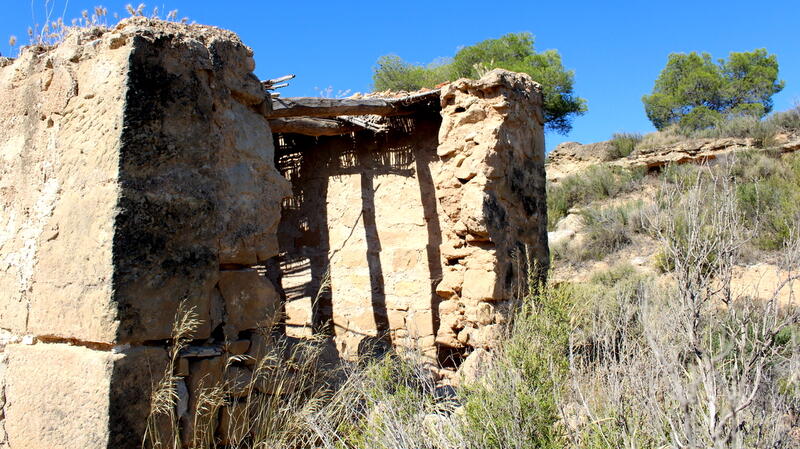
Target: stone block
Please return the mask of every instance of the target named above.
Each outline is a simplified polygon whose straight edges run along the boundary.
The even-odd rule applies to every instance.
[[[399,296],[408,297],[418,299],[422,299],[424,304],[426,302],[430,305],[430,285],[428,282],[421,280],[402,280],[394,284],[392,290],[393,293]]]
[[[411,337],[424,337],[434,335],[433,320],[433,314],[430,308],[427,309],[417,310],[409,314],[406,318],[406,327]]]
[[[392,330],[403,329],[406,325],[406,313],[403,311],[394,310],[390,310],[388,313],[388,317],[389,329]]]
[[[119,354],[63,344],[39,344],[32,345],[9,345],[6,349],[9,357],[6,379],[6,416],[5,425],[10,447],[33,449],[139,448],[149,410],[150,386],[162,376],[167,363],[166,351],[153,347],[131,348]]]
[[[183,441],[193,441],[197,435],[195,434],[216,421],[216,407],[211,399],[214,395],[209,393],[211,389],[223,386],[225,362],[223,357],[194,359],[190,362],[189,375],[186,381],[189,393],[188,409],[187,418],[181,420],[181,431]]]
[[[402,271],[414,269],[419,262],[422,251],[423,250],[417,249],[400,248],[392,251],[392,269],[395,271]]]
[[[497,300],[503,297],[502,287],[499,283],[495,272],[479,269],[470,268],[465,271],[462,295],[465,298],[480,300]]]
[[[477,348],[470,353],[458,368],[456,379],[459,385],[467,386],[477,381],[492,368],[494,361],[491,353],[482,348]]]
[[[229,366],[225,372],[225,379],[224,383],[226,391],[233,397],[242,397],[248,394],[252,381],[252,372],[247,368],[236,366]]]
[[[449,269],[444,272],[442,280],[439,283],[436,288],[436,293],[443,298],[449,298],[456,294],[461,292],[464,279],[464,273],[463,269]]]
[[[470,322],[480,325],[484,325],[491,324],[494,320],[495,313],[494,312],[494,308],[491,303],[476,301],[469,301],[465,307],[465,319]]]
[[[248,356],[247,365],[257,365],[267,356],[274,353],[274,345],[271,337],[260,332],[254,332],[250,339],[250,346],[246,354]]]
[[[279,300],[278,294],[270,280],[260,274],[254,269],[225,271],[220,272],[219,288],[225,303],[225,310],[226,314],[225,321],[226,327],[230,327],[231,331],[225,333],[234,336],[240,331],[255,329],[261,327],[271,327],[276,314]]]
[[[250,346],[250,340],[242,339],[231,342],[226,345],[226,349],[229,354],[234,355],[240,355],[245,354],[248,350]]]

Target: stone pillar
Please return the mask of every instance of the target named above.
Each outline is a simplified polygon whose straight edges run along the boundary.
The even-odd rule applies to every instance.
[[[493,346],[513,304],[526,291],[530,269],[545,274],[549,263],[546,227],[546,206],[542,102],[541,87],[527,75],[496,69],[477,80],[461,79],[443,87],[441,92],[442,118],[437,153],[442,161],[435,179],[441,217],[443,240],[441,247],[443,274],[436,291],[443,300],[439,303],[440,324],[436,340],[438,345],[456,348]]]
[[[191,386],[202,365],[223,359],[228,348],[246,349],[257,328],[271,324],[278,299],[276,289],[258,267],[277,254],[276,228],[280,215],[280,200],[288,191],[287,183],[275,169],[271,133],[263,113],[270,104],[255,75],[252,53],[233,33],[206,26],[193,26],[135,18],[123,22],[113,30],[87,29],[74,32],[55,48],[26,48],[17,60],[0,60],[0,327],[4,334],[4,444],[13,449],[140,447],[152,386],[164,373],[173,320],[180,302],[194,309],[201,321],[193,344],[208,346],[181,374]]]

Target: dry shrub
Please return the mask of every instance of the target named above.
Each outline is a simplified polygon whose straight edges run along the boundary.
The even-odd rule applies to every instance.
[[[735,186],[724,176],[698,177],[692,186],[666,186],[663,197],[666,213],[649,217],[648,226],[661,243],[672,264],[672,281],[659,284],[652,279],[636,280],[635,276],[609,276],[605,286],[601,283],[588,289],[591,307],[587,307],[571,336],[569,394],[562,405],[571,440],[575,447],[619,447],[734,448],[795,447],[799,442],[791,437],[798,427],[798,364],[800,360],[800,336],[797,329],[799,315],[796,302],[779,309],[777,302],[777,292],[765,301],[735,295],[730,288],[731,269],[738,252],[751,237],[735,199]],[[796,240],[784,253],[791,266],[800,267],[800,246]],[[790,273],[788,281],[798,276]]]
[[[336,373],[322,368],[322,356],[326,342],[320,338],[297,342],[286,339],[274,339],[270,350],[256,361],[245,355],[227,357],[224,374],[246,362],[255,362],[251,375],[244,379],[223,375],[221,381],[202,386],[200,390],[192,392],[197,398],[196,413],[190,413],[191,423],[181,419],[177,412],[180,405],[179,389],[184,379],[173,374],[177,367],[180,353],[191,341],[194,333],[200,323],[194,310],[182,304],[178,311],[173,328],[173,336],[169,351],[170,361],[162,377],[155,382],[151,399],[151,410],[142,444],[142,448],[177,449],[187,446],[194,448],[211,448],[222,447],[216,428],[224,424],[228,440],[223,447],[236,448],[282,448],[315,447],[317,436],[309,431],[308,424],[303,418],[316,412],[331,393],[331,384]],[[189,433],[177,431],[188,424]],[[224,420],[222,413],[230,413]],[[266,389],[273,394],[261,393]]]
[[[776,112],[763,119],[750,115],[735,115],[723,118],[713,126],[701,129],[691,129],[681,128],[677,125],[670,126],[661,131],[645,134],[635,145],[636,150],[645,151],[668,146],[688,139],[705,138],[752,138],[756,148],[769,148],[774,146],[776,135],[783,133],[795,133],[800,132],[800,106],[796,106],[786,111]]]
[[[686,136],[680,133],[676,125],[673,125],[663,130],[645,134],[635,147],[635,151],[647,151],[668,146],[682,141],[686,139]]]

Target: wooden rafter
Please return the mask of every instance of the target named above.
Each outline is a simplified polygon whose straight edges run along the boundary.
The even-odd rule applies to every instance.
[[[270,127],[273,133],[295,134],[299,134],[311,136],[333,136],[346,134],[364,129],[355,124],[333,119],[316,118],[306,117],[289,117],[287,118],[275,118],[269,120]]]
[[[271,112],[268,118],[305,117],[313,117],[330,118],[340,116],[353,116],[368,115],[391,116],[408,114],[412,112],[411,106],[439,95],[436,90],[397,98],[347,98],[341,99],[309,97],[279,98],[273,98]]]

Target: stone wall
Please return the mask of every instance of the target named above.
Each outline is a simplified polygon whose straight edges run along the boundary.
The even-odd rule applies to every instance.
[[[294,136],[279,137],[279,167],[292,182],[294,196],[285,203],[279,235],[284,256],[282,285],[286,292],[287,334],[297,336],[308,335],[315,330],[335,335],[337,355],[349,359],[390,341],[397,345],[422,348],[429,352],[434,346],[438,298],[433,288],[441,277],[439,250],[441,235],[432,172],[439,164],[436,154],[437,138],[441,118],[436,109],[393,121],[390,132],[376,135],[368,131],[345,136],[313,138]]]
[[[174,377],[179,425],[157,427],[168,434],[179,431],[188,446],[201,388],[249,381],[253,364],[278,346],[274,339],[328,333],[339,360],[386,350],[389,345],[418,348],[432,360],[451,365],[475,348],[491,347],[534,260],[543,271],[547,261],[540,88],[526,76],[497,70],[477,81],[461,80],[441,88],[440,103],[420,103],[411,115],[385,119],[389,132],[364,131],[341,137],[273,136],[268,123],[271,100],[254,74],[253,53],[232,33],[214,28],[133,18],[112,29],[77,29],[55,48],[29,47],[16,60],[0,59],[0,441],[0,449],[140,447],[154,386],[165,375]],[[199,322],[186,347],[172,360],[174,320],[181,310],[192,312]],[[219,420],[243,409],[240,396],[230,391]],[[270,382],[256,382],[257,395],[271,395]]]
[[[278,254],[276,235],[281,199],[288,191],[288,184],[275,169],[271,134],[264,113],[269,100],[254,74],[252,52],[232,33],[213,28],[131,19],[111,30],[81,30],[72,34],[56,48],[26,48],[17,60],[0,63],[0,327],[5,332],[3,444],[13,449],[139,447],[149,406],[151,385],[164,374],[174,317],[181,302],[202,320],[190,348],[179,362],[181,383],[194,386],[226,361],[225,354],[253,351],[266,343],[256,332],[273,321],[278,303],[277,288],[257,269]],[[193,404],[191,387],[184,417],[188,423]]]
[[[459,80],[443,87],[441,92],[442,120],[437,153],[443,162],[435,177],[437,193],[441,209],[443,277],[436,290],[443,300],[439,305],[440,326],[436,340],[439,345],[457,348],[488,348],[492,347],[515,302],[527,290],[529,278],[541,278],[546,272],[550,261],[547,242],[542,99],[540,87],[524,74],[493,70],[479,80]]]
[[[380,341],[416,348],[447,365],[476,347],[492,348],[513,304],[513,299],[526,289],[528,269],[535,264],[539,273],[545,273],[549,257],[547,250],[544,157],[540,88],[525,75],[496,70],[477,81],[460,80],[441,88],[441,105],[394,122],[386,134],[357,133],[351,136],[312,138],[297,136],[278,136],[278,166],[292,183],[294,197],[285,203],[279,236],[284,257],[282,282],[286,295],[287,333],[306,336],[316,330],[334,334],[339,357],[353,358]]]

